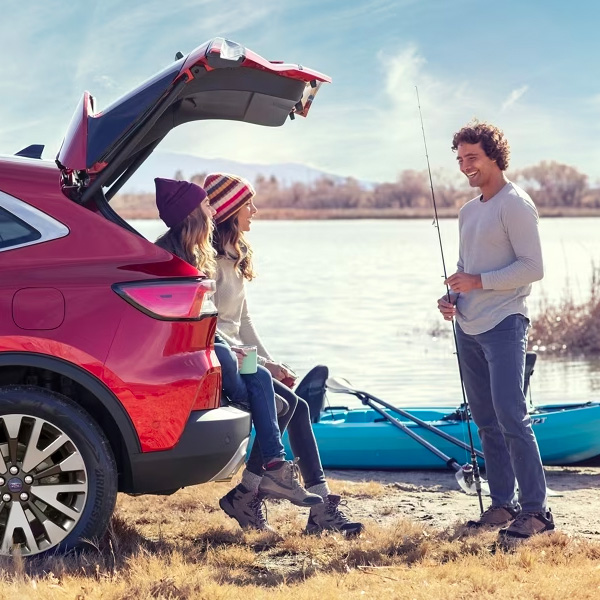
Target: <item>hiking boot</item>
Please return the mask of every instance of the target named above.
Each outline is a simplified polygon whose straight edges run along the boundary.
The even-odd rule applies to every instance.
[[[274,532],[275,530],[268,524],[266,516],[263,510],[263,500],[258,494],[246,489],[241,483],[219,500],[219,505],[224,512],[230,517],[236,520],[242,529],[253,529],[264,531]]]
[[[347,537],[351,537],[360,534],[363,528],[362,523],[350,521],[350,520],[339,507],[346,506],[346,501],[342,501],[340,495],[329,494],[323,504],[321,504],[311,507],[308,522],[305,531],[310,534],[314,534],[319,533],[325,530],[329,530],[342,532]]]
[[[507,506],[498,507],[492,506],[485,510],[484,512],[478,520],[469,520],[466,525],[467,527],[475,529],[482,528],[491,528],[502,527],[510,523],[517,518],[520,513],[520,509]]]
[[[536,513],[522,512],[513,522],[509,527],[500,530],[499,535],[499,542],[506,547],[513,546],[537,534],[552,532],[555,528],[552,512],[549,510],[545,512]]]
[[[312,506],[323,502],[321,496],[308,492],[301,484],[299,478],[299,471],[297,465],[298,458],[293,461],[278,461],[266,467],[259,488],[259,493],[273,498],[286,499],[298,506]]]

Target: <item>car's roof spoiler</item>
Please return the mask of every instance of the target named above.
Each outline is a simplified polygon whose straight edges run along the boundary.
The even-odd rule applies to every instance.
[[[28,158],[37,159],[41,159],[45,145],[35,144],[34,145],[30,145],[16,153],[15,156],[18,156]]]
[[[329,77],[301,66],[268,61],[237,43],[220,38],[216,38],[197,48],[185,58],[178,53],[176,61],[101,112],[96,113],[92,96],[86,91],[75,112],[57,158],[59,168],[77,182],[69,195],[84,204],[102,188],[110,186],[105,197],[110,198],[146,159],[170,130],[183,123],[194,120],[217,119],[235,120],[269,126],[281,126],[287,118],[296,114],[306,116],[315,95],[321,84],[330,81]]]

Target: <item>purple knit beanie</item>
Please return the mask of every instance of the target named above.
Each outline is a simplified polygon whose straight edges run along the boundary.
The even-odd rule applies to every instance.
[[[155,178],[156,194],[156,203],[160,217],[169,228],[170,228],[180,223],[199,206],[207,195],[204,189],[193,183],[185,181],[178,181],[160,178]]]

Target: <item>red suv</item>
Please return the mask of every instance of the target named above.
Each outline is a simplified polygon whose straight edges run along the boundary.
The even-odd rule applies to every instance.
[[[101,112],[95,112],[94,99],[86,92],[78,105],[55,163],[40,161],[41,147],[32,146],[12,157],[0,157],[0,555],[18,551],[24,555],[75,547],[80,540],[102,535],[111,516],[117,492],[169,494],[186,485],[230,478],[244,460],[251,425],[248,413],[221,403],[221,371],[213,350],[216,314],[211,298],[215,283],[186,263],[146,240],[112,210],[109,201],[173,127],[188,121],[223,118],[276,127],[298,114],[305,117],[318,87],[330,78],[301,66],[268,61],[237,44],[217,37],[184,57],[179,53],[175,62]]]

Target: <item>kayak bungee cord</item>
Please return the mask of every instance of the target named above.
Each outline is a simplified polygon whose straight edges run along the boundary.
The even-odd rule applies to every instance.
[[[456,330],[454,318],[451,319],[454,343],[457,359],[464,410],[466,418],[469,441],[472,473],[478,498],[480,510],[483,515],[484,511],[482,497],[481,482],[481,478],[474,445],[472,432],[469,406],[466,395],[462,370],[458,347]],[[448,279],[445,261],[434,190],[426,140],[418,90],[418,86],[415,86],[418,107],[424,145],[434,213],[434,225],[437,230],[443,270],[444,282]],[[450,288],[446,282],[447,297],[449,302],[451,302]]]

